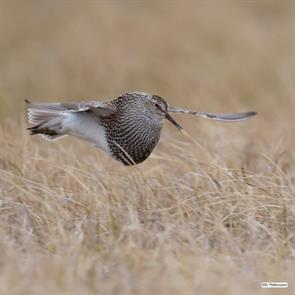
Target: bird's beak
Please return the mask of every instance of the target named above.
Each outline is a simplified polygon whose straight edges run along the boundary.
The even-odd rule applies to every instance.
[[[165,117],[165,118],[174,124],[179,130],[183,129],[182,126],[181,127],[167,111]]]

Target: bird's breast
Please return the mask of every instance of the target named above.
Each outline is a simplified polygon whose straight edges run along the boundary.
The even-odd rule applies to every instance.
[[[123,122],[117,121],[116,123],[108,124],[106,127],[106,133],[107,137],[108,145],[113,157],[117,160],[121,161],[124,165],[131,165],[140,163],[147,159],[159,141],[162,125],[156,126],[142,122],[139,120],[124,120]]]

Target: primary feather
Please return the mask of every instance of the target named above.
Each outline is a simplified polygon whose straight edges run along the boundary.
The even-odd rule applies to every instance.
[[[233,122],[234,121],[241,121],[249,119],[250,117],[254,116],[258,113],[257,112],[249,111],[251,112],[233,113],[217,113],[201,112],[193,111],[181,108],[169,107],[169,112],[174,113],[181,113],[194,115],[199,117],[208,119],[212,120]]]

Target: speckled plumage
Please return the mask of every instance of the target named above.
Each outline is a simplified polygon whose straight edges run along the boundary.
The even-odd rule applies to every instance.
[[[127,165],[135,163],[136,164],[140,163],[147,159],[155,147],[159,140],[163,123],[161,122],[155,122],[149,117],[154,115],[150,112],[140,111],[143,106],[142,96],[135,94],[126,94],[111,102],[116,106],[118,111],[113,115],[100,122],[106,129],[107,140],[113,157]],[[156,99],[161,100],[163,104],[167,104],[162,98],[156,97]]]
[[[49,140],[56,140],[68,135],[75,136],[92,143],[106,152],[115,159],[126,165],[131,165],[140,163],[147,159],[159,141],[164,119],[171,121],[179,130],[183,128],[171,117],[170,112],[192,114],[201,117],[215,120],[228,121],[238,121],[246,119],[256,114],[255,112],[238,113],[230,114],[217,114],[201,112],[196,112],[180,108],[175,108],[169,107],[167,102],[159,96],[150,94],[143,92],[128,92],[109,102],[95,101],[88,101],[77,103],[31,103],[27,100],[29,111],[28,110],[29,120],[35,126],[28,128],[32,135],[38,134]]]

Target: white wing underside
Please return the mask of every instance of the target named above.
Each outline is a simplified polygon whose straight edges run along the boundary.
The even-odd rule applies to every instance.
[[[53,130],[57,135],[39,134],[44,138],[52,141],[60,139],[68,135],[72,135],[87,141],[109,153],[109,148],[106,140],[105,129],[99,123],[100,118],[111,115],[116,111],[116,107],[112,104],[98,101],[91,101],[76,103],[31,103],[28,101],[26,102],[29,104],[28,109],[29,123],[37,125],[36,128]]]
[[[105,128],[99,124],[99,120],[96,115],[90,114],[83,112],[77,113],[66,113],[64,121],[64,127],[68,130],[68,134],[82,139],[87,141],[91,143],[95,146],[102,149],[108,153],[110,152],[109,149],[108,144],[106,139]]]

